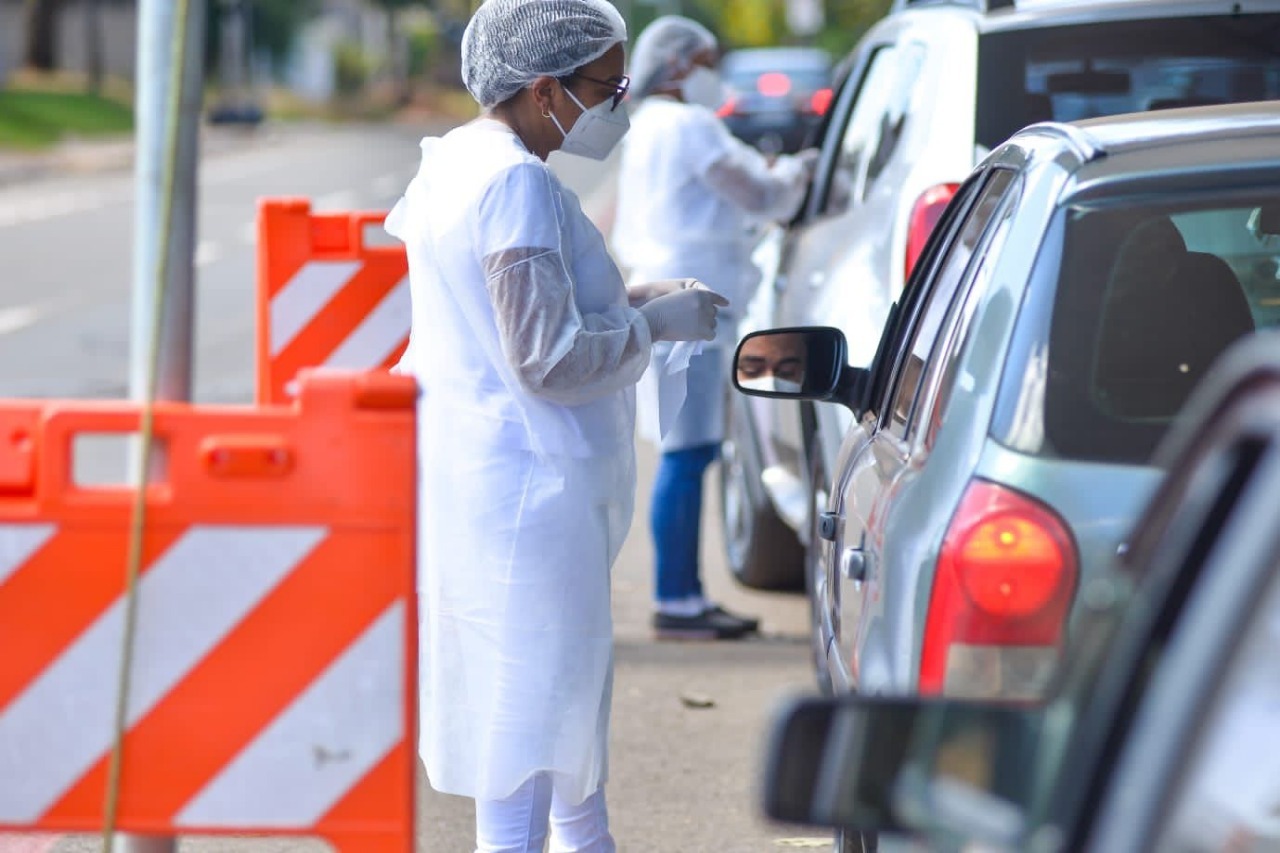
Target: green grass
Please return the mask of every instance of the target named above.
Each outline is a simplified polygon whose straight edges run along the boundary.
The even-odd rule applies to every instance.
[[[35,149],[45,147],[69,136],[98,136],[127,133],[133,128],[132,109],[125,104],[115,100],[84,93],[17,89],[0,89],[0,147]]]

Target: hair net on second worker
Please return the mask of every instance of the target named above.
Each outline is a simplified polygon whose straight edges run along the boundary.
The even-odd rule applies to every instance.
[[[502,103],[541,76],[562,77],[599,58],[615,45],[627,42],[626,21],[608,0],[487,0],[474,15],[465,30],[461,47],[463,80],[469,92],[486,109]]]
[[[645,28],[637,40],[631,57],[629,74],[632,80],[632,90],[638,98],[647,96],[668,80],[675,64],[705,50],[716,50],[718,46],[717,38],[703,25],[691,19],[674,14],[658,18]]]

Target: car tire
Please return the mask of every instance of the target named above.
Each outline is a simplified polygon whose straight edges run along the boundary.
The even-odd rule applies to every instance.
[[[808,538],[805,549],[805,577],[810,619],[810,650],[816,681],[821,694],[828,696],[835,695],[827,658],[827,650],[822,631],[822,614],[825,603],[818,595],[817,580],[823,569],[820,559],[822,551],[822,540],[819,534],[819,515],[826,510],[823,496],[827,481],[824,462],[820,451],[809,440],[808,447],[809,493],[810,497]]]
[[[795,533],[776,513],[761,480],[762,464],[759,445],[746,409],[748,397],[732,392],[726,410],[727,422],[719,469],[721,518],[729,566],[736,579],[746,587],[769,590],[803,590],[806,582],[804,549]]]

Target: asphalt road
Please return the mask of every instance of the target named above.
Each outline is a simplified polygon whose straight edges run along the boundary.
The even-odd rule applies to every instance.
[[[614,575],[617,658],[609,796],[614,832],[622,851],[743,853],[830,845],[816,833],[767,824],[756,807],[764,732],[779,698],[812,686],[805,645],[806,611],[800,596],[750,593],[734,585],[724,567],[712,470],[708,493],[704,576],[711,593],[730,607],[763,616],[763,637],[732,643],[655,643],[648,629],[652,558],[644,519],[655,455],[641,445],[639,513]],[[0,396],[123,397],[128,389],[132,183],[129,171],[109,170],[0,186]],[[316,209],[387,209],[416,169],[421,126],[366,128],[297,128],[273,131],[221,147],[204,162],[201,175],[197,305],[195,399],[210,403],[247,402],[252,397],[255,198],[268,195],[306,196]],[[470,802],[436,794],[419,778],[419,851],[469,851],[474,837]],[[614,165],[564,158],[554,163],[566,182],[579,192],[589,213],[608,221]],[[296,840],[182,839],[179,850],[260,853],[325,849],[318,843]],[[99,849],[93,838],[0,838],[0,853],[75,853]]]

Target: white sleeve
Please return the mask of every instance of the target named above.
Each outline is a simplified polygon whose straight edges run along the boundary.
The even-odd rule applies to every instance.
[[[580,405],[635,384],[648,366],[651,344],[649,325],[640,312],[623,304],[600,313],[582,313],[575,302],[573,277],[560,249],[561,208],[549,176],[541,166],[530,164],[509,169],[492,184],[481,200],[477,239],[487,290],[494,309],[503,353],[522,387],[528,392],[563,405]]]
[[[808,187],[810,172],[799,158],[780,156],[772,166],[760,152],[735,139],[736,144],[706,168],[704,180],[715,192],[750,213],[768,219],[781,221],[791,219],[802,204]]]

